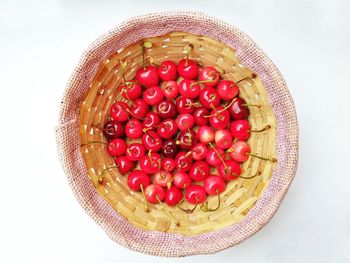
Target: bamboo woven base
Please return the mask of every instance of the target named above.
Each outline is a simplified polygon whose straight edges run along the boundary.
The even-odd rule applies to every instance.
[[[221,195],[221,205],[218,211],[212,212],[203,212],[198,208],[190,215],[177,208],[167,207],[173,216],[180,222],[180,226],[176,226],[169,218],[159,205],[150,205],[150,213],[145,212],[141,194],[131,191],[126,184],[126,177],[118,173],[117,168],[104,173],[104,184],[100,185],[97,181],[98,174],[104,169],[114,165],[113,158],[108,155],[103,144],[92,144],[81,148],[82,154],[88,171],[88,175],[99,193],[115,210],[136,226],[146,230],[154,230],[180,233],[184,235],[195,235],[221,229],[241,221],[254,205],[268,184],[274,168],[273,163],[252,157],[242,165],[242,176],[247,177],[259,174],[252,179],[239,179],[228,184],[226,190]],[[135,70],[142,66],[142,52],[138,42],[117,52],[103,61],[86,94],[81,104],[80,111],[80,130],[81,144],[93,141],[105,141],[101,128],[107,120],[109,109],[119,92],[118,87],[122,80],[119,60],[127,62],[126,73],[126,79],[132,79],[135,74]],[[251,74],[250,70],[240,64],[235,55],[235,50],[219,42],[207,37],[195,35],[188,33],[177,32],[162,36],[146,39],[153,43],[153,47],[147,50],[147,56],[151,56],[158,65],[167,58],[177,62],[184,57],[189,44],[195,46],[190,57],[203,66],[215,66],[221,73],[222,78],[237,81]],[[256,78],[240,83],[240,95],[250,104],[262,104],[261,108],[251,107],[249,120],[255,130],[269,124],[272,128],[262,133],[253,133],[248,142],[252,148],[252,152],[264,156],[276,156],[275,146],[276,138],[276,119],[268,100],[265,89],[259,78]],[[217,203],[217,197],[209,197],[209,207],[215,207]],[[182,207],[193,207],[185,202]]]

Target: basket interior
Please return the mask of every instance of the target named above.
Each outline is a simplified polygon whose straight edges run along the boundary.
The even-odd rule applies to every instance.
[[[101,186],[98,182],[98,174],[104,169],[114,165],[114,159],[108,155],[103,144],[91,144],[81,148],[82,155],[86,165],[89,177],[100,195],[120,214],[134,225],[145,230],[153,230],[180,233],[184,235],[195,235],[221,229],[241,221],[254,205],[263,191],[267,187],[275,164],[270,162],[251,157],[242,165],[243,177],[249,177],[256,175],[253,179],[239,179],[228,183],[225,191],[220,194],[221,202],[219,210],[212,212],[202,212],[198,207],[192,214],[188,214],[176,207],[167,207],[173,216],[180,222],[180,227],[170,220],[160,205],[150,205],[150,212],[145,212],[141,194],[130,190],[126,183],[126,176],[119,174],[118,169],[112,169],[104,173],[104,182]],[[80,133],[81,145],[93,141],[106,141],[101,129],[107,120],[109,113],[109,109],[120,92],[118,88],[122,81],[120,65],[120,61],[127,62],[126,73],[126,79],[133,79],[136,70],[142,66],[142,51],[139,42],[117,51],[101,62],[100,66],[80,106]],[[154,44],[151,49],[147,49],[147,57],[152,57],[155,63],[159,64],[163,61],[169,59],[177,62],[183,58],[190,43],[194,47],[190,58],[196,61],[202,66],[215,66],[221,73],[222,78],[237,81],[242,79],[252,73],[249,69],[240,64],[235,54],[235,50],[213,39],[203,36],[182,32],[174,32],[167,35],[146,39]],[[266,91],[259,77],[242,82],[240,86],[240,96],[250,104],[261,104],[260,108],[254,107],[250,108],[249,120],[253,128],[260,129],[268,124],[273,127],[261,133],[252,133],[251,137],[248,142],[253,152],[263,156],[276,156],[276,121],[274,113],[269,103]],[[217,197],[208,197],[209,207],[215,207],[218,201]],[[193,206],[184,201],[183,208],[192,208]]]

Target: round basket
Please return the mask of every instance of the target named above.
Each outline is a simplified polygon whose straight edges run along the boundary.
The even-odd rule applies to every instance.
[[[275,66],[249,37],[236,28],[201,13],[187,12],[173,12],[147,15],[133,18],[96,40],[83,55],[68,84],[62,102],[59,124],[56,130],[59,154],[70,184],[78,200],[87,213],[102,227],[113,240],[136,251],[163,256],[183,256],[195,254],[213,253],[239,243],[255,233],[268,222],[279,206],[296,172],[298,156],[298,131],[296,115],[293,103],[283,78]],[[127,186],[125,177],[115,169],[106,171],[103,184],[98,184],[98,174],[104,169],[113,165],[113,160],[107,153],[104,146],[100,144],[92,144],[85,147],[80,147],[90,141],[104,141],[103,134],[100,128],[107,120],[109,109],[119,92],[118,88],[122,80],[120,61],[127,62],[125,73],[127,79],[132,79],[136,69],[142,65],[142,53],[140,43],[146,40],[154,44],[147,51],[147,56],[152,57],[156,64],[168,59],[177,62],[182,59],[189,45],[194,46],[190,57],[202,66],[214,66],[220,71],[222,78],[238,81],[254,73],[259,77],[245,81],[240,86],[240,95],[250,104],[258,104],[263,106],[251,109],[249,120],[254,127],[262,127],[268,124],[271,128],[261,133],[253,133],[249,141],[253,151],[262,155],[277,157],[277,162],[271,162],[252,157],[242,166],[244,178],[254,176],[254,179],[240,179],[230,182],[224,192],[220,194],[221,204],[218,211],[205,213],[199,209],[190,214],[184,213],[180,208],[168,208],[171,214],[180,222],[179,226],[168,218],[161,204],[151,205],[150,213],[145,211],[140,193],[131,192]],[[208,198],[209,206],[215,206],[217,198]]]

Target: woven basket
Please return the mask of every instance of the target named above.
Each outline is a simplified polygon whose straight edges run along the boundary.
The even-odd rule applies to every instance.
[[[298,153],[298,131],[296,115],[293,103],[285,83],[278,70],[250,38],[236,28],[200,13],[186,12],[174,12],[147,15],[131,19],[103,36],[93,43],[83,55],[68,84],[62,102],[59,124],[56,132],[60,157],[74,193],[84,209],[107,233],[113,240],[132,249],[145,253],[164,256],[182,256],[206,253],[213,253],[241,242],[252,235],[268,222],[277,209],[287,190],[296,172]],[[90,141],[103,141],[104,137],[99,127],[103,126],[108,116],[109,109],[119,91],[118,87],[122,80],[119,60],[127,62],[126,78],[131,79],[135,74],[135,70],[142,66],[142,54],[139,42],[145,39],[153,43],[152,48],[147,50],[147,55],[153,58],[157,64],[167,59],[178,61],[183,58],[189,43],[194,46],[190,59],[196,60],[201,66],[213,65],[218,69],[224,79],[240,80],[254,72],[259,76],[240,84],[240,95],[249,103],[263,105],[259,108],[252,108],[249,120],[254,127],[262,127],[269,124],[272,128],[262,133],[253,133],[249,141],[253,151],[262,155],[276,157],[278,161],[274,163],[251,157],[242,167],[245,177],[256,175],[253,179],[240,179],[230,182],[221,196],[222,203],[218,211],[205,213],[198,209],[190,215],[177,208],[168,208],[172,215],[180,222],[180,227],[171,221],[159,204],[151,205],[149,213],[145,212],[140,193],[131,192],[126,184],[125,177],[115,169],[105,173],[104,182],[101,186],[97,181],[100,170],[113,165],[113,159],[107,154],[103,145],[96,144],[80,147]],[[209,197],[209,206],[214,206],[218,199]]]

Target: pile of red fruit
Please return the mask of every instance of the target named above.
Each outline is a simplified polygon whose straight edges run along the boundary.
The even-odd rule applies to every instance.
[[[197,205],[201,204],[202,211],[212,211],[218,208],[220,204],[214,209],[209,209],[206,202],[207,195],[218,195],[225,190],[227,182],[239,178],[242,172],[240,164],[246,161],[250,155],[261,158],[251,152],[250,147],[247,142],[252,131],[251,126],[247,119],[249,112],[248,105],[245,100],[239,97],[239,82],[255,77],[254,73],[236,83],[230,80],[224,80],[220,78],[220,73],[212,66],[200,68],[198,64],[188,56],[177,63],[168,60],[158,65],[147,65],[137,70],[135,80],[127,81],[123,75],[124,81],[120,88],[121,92],[110,109],[110,117],[103,129],[105,135],[108,139],[106,147],[108,153],[115,158],[115,166],[122,175],[126,175],[128,186],[134,191],[142,191],[147,211],[147,203],[165,203],[170,206],[179,205],[184,199],[191,204]],[[103,172],[99,177],[99,182],[103,183]],[[267,125],[259,132],[269,128]]]

